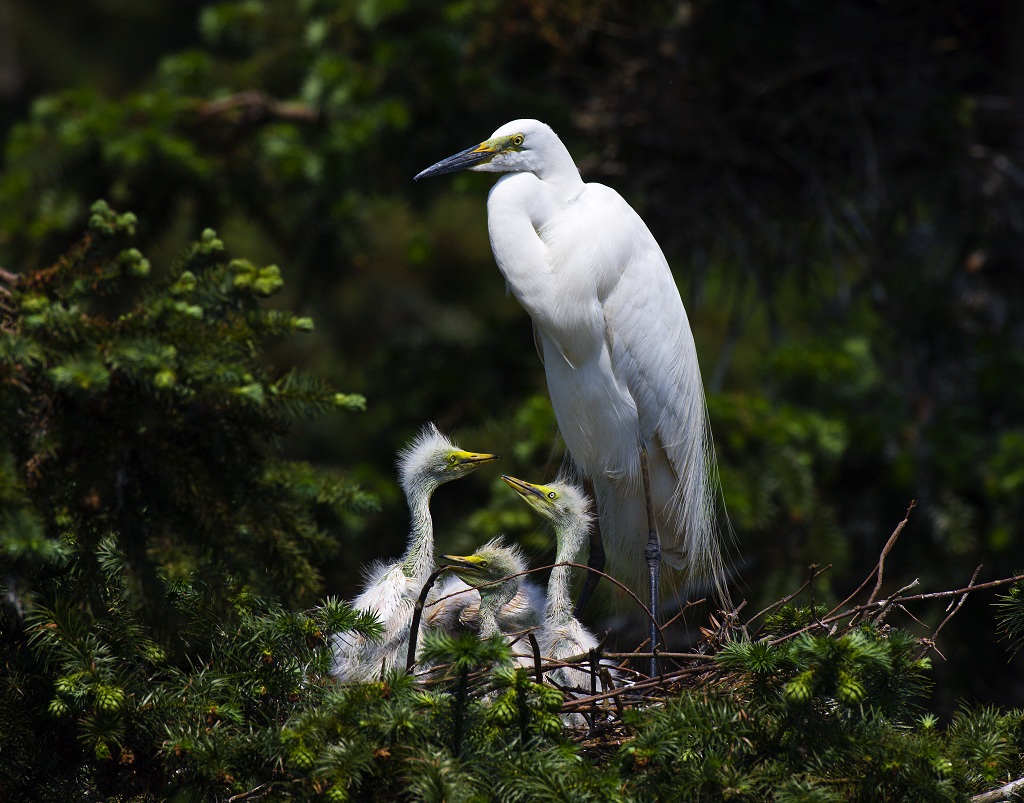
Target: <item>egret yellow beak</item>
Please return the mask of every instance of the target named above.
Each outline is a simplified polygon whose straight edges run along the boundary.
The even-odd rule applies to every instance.
[[[489,140],[444,159],[415,175],[414,180],[439,175],[455,172],[488,162],[499,152],[500,148],[496,142]]]
[[[452,467],[466,467],[471,466],[476,467],[499,459],[499,455],[484,453],[477,453],[465,451],[454,451],[449,458],[449,465]]]
[[[487,564],[486,560],[475,555],[464,556],[442,555],[441,560],[449,564],[448,568],[461,578],[470,583],[472,579],[476,578],[484,574]]]
[[[528,502],[535,500],[545,500],[549,489],[545,486],[537,485],[506,475],[502,475],[501,478],[503,480]]]

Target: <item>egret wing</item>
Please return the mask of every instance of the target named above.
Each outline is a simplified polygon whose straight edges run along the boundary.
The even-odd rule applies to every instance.
[[[666,560],[688,568],[694,581],[708,581],[719,587],[724,573],[715,516],[715,487],[711,471],[711,448],[704,395],[697,354],[687,316],[669,267],[653,236],[632,209],[622,201],[634,240],[624,255],[616,281],[602,299],[606,336],[613,373],[626,385],[636,406],[641,435],[650,455],[653,493],[658,514]]]

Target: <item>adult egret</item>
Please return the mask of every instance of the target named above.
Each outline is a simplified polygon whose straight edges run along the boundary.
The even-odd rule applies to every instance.
[[[335,636],[333,675],[342,682],[371,681],[406,658],[414,606],[424,584],[434,567],[433,526],[429,506],[432,493],[443,484],[460,478],[497,459],[496,455],[464,451],[439,432],[435,425],[429,423],[399,454],[398,466],[400,482],[410,508],[411,526],[407,549],[402,559],[388,563],[379,562],[370,568],[363,592],[351,604],[359,611],[374,611],[384,627],[383,639],[376,641],[351,634]]]
[[[504,632],[500,622],[502,609],[514,599],[519,591],[521,583],[520,573],[525,570],[525,563],[518,549],[505,545],[500,535],[468,556],[443,555],[442,560],[449,562],[452,573],[469,586],[476,589],[479,594],[478,625],[476,630],[481,640]]]
[[[553,525],[556,538],[556,564],[577,561],[593,522],[590,501],[581,489],[567,482],[556,481],[548,485],[536,485],[503,474],[502,479],[513,488],[522,499]],[[596,637],[575,618],[570,593],[571,568],[564,565],[557,565],[550,572],[542,626],[538,635],[538,643],[543,657],[556,661],[583,654],[598,646]],[[590,672],[562,667],[551,672],[554,681],[561,686],[586,689],[590,682]]]
[[[713,451],[695,346],[681,298],[661,248],[636,212],[613,190],[598,183],[584,183],[567,149],[548,125],[525,118],[502,125],[489,138],[418,173],[416,179],[462,170],[507,173],[494,184],[488,196],[488,226],[493,255],[514,296],[531,316],[557,422],[573,461],[593,488],[611,571],[634,588],[642,589],[646,572],[653,611],[657,613],[661,560],[683,572],[686,587],[710,586],[723,604],[728,598],[716,511],[717,488]],[[598,569],[603,564],[600,535],[592,541],[589,562]]]

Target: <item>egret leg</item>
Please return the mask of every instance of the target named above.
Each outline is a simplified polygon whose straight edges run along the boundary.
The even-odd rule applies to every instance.
[[[652,677],[658,673],[657,660],[655,656],[658,646],[658,634],[656,623],[658,616],[658,602],[660,587],[661,546],[653,503],[647,450],[645,446],[640,452],[640,463],[649,530],[647,543],[644,553],[648,565],[650,582],[650,609],[653,617],[650,623],[650,642],[652,654],[650,665],[650,673]]]
[[[606,558],[599,521],[595,519],[589,538],[589,547],[587,565],[591,568],[603,572],[605,567]],[[593,594],[600,580],[600,575],[593,572],[587,572],[583,588],[575,606],[574,616],[579,618],[584,607]],[[594,498],[593,485],[589,480],[584,480],[584,488],[589,497]]]

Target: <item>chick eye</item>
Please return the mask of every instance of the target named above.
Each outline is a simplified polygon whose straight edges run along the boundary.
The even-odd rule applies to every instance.
[[[550,491],[547,495],[549,499],[553,500],[557,498],[557,493],[553,491]]]
[[[522,145],[524,141],[524,137],[520,134],[517,134],[512,137],[511,142],[513,146],[518,147]]]
[[[479,560],[479,565],[483,568],[487,568],[488,566],[488,561],[486,560],[481,560],[480,562]]]
[[[458,459],[457,455],[453,454],[449,457],[449,462],[451,465],[455,465],[458,461]]]

